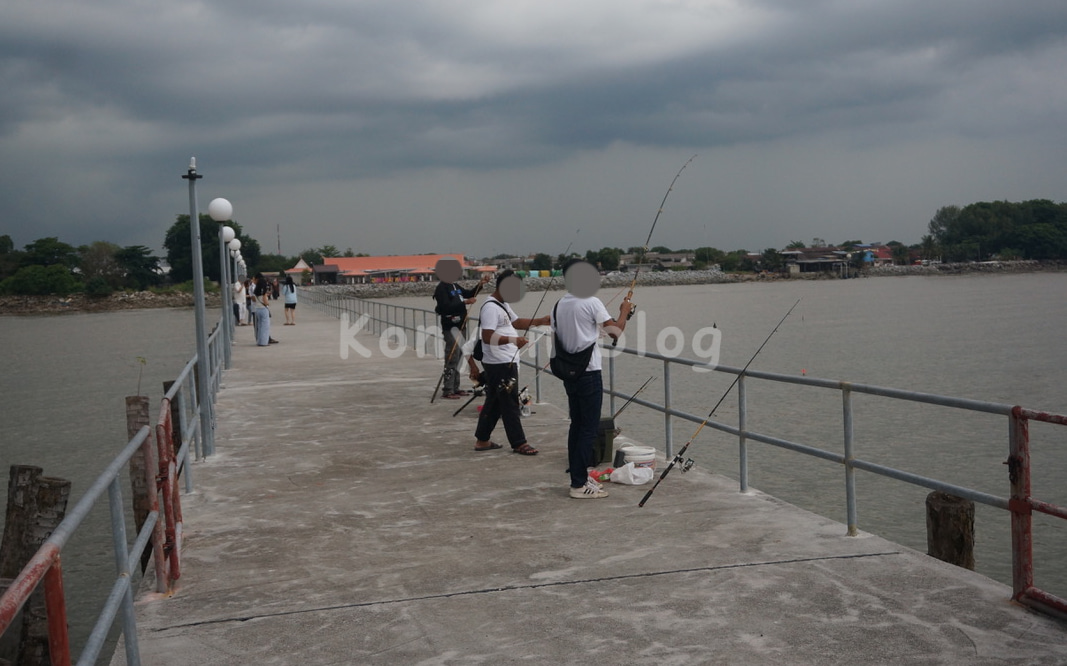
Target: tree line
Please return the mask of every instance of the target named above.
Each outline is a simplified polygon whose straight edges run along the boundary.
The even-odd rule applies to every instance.
[[[142,290],[170,284],[183,284],[192,280],[190,216],[180,214],[163,238],[170,274],[163,274],[162,259],[140,244],[123,247],[102,240],[76,247],[52,237],[37,239],[18,251],[9,235],[0,235],[0,294],[67,294],[81,292],[102,297],[118,290]],[[1067,204],[1040,199],[1021,202],[994,201],[942,207],[934,214],[920,243],[908,246],[894,240],[887,243],[897,264],[909,263],[915,258],[947,261],[983,261],[991,259],[1067,260]],[[785,260],[777,249],[768,248],[755,255],[744,249],[725,251],[710,246],[676,250],[656,245],[648,253],[668,254],[673,252],[692,254],[694,270],[717,264],[723,271],[780,270]],[[321,264],[325,257],[368,255],[330,245],[306,249],[293,256],[263,253],[257,240],[245,234],[239,224],[231,221],[250,272],[279,273],[303,260],[310,265]],[[622,255],[633,254],[638,264],[646,262],[644,247],[604,247],[598,250],[554,256],[541,252],[533,256],[528,267],[534,270],[559,269],[570,257],[582,257],[605,271],[619,270]],[[209,281],[220,281],[218,224],[205,214],[199,216],[204,273]],[[848,250],[862,243],[857,240],[847,240],[836,247]],[[790,241],[787,250],[807,247],[802,241]],[[813,238],[810,247],[826,247],[826,240]]]
[[[973,203],[964,207],[947,206],[938,210],[928,226],[928,234],[924,235],[920,247],[924,258],[940,258],[944,261],[983,261],[995,258],[1003,260],[1021,259],[1044,260],[1067,260],[1067,203],[1057,204],[1049,200],[1031,200],[1017,203],[1004,201]]]

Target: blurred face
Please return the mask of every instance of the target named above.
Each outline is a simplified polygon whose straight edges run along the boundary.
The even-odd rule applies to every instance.
[[[510,275],[502,280],[498,286],[498,290],[501,296],[501,300],[508,303],[515,303],[521,300],[524,294],[523,284],[521,279],[516,275]]]
[[[598,271],[592,264],[583,261],[570,266],[565,275],[565,284],[568,292],[579,298],[587,298],[595,295],[600,286],[600,276]]]
[[[461,277],[462,273],[462,268],[460,263],[456,258],[446,258],[439,259],[435,266],[435,275],[439,281],[446,283],[453,283]]]

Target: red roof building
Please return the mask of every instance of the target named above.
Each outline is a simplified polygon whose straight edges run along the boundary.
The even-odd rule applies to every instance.
[[[323,264],[314,266],[316,283],[333,282],[346,284],[392,282],[416,282],[433,280],[437,262],[444,257],[458,260],[465,273],[469,275],[495,270],[494,266],[471,266],[462,254],[427,254],[425,255],[402,255],[367,257],[323,257]]]

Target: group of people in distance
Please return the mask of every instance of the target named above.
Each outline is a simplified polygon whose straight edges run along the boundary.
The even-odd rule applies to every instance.
[[[287,276],[280,286],[277,279],[270,281],[260,272],[244,282],[236,281],[232,287],[233,295],[233,309],[235,320],[239,326],[254,325],[256,346],[266,346],[279,343],[270,334],[271,315],[270,310],[270,300],[282,297],[284,304],[285,325],[295,325],[295,312],[298,297],[295,284],[291,276]]]
[[[466,354],[471,380],[485,389],[485,402],[479,415],[475,435],[475,452],[502,449],[502,445],[492,442],[491,435],[498,422],[503,421],[506,435],[513,452],[523,455],[536,455],[539,451],[528,443],[522,426],[518,381],[519,352],[531,341],[518,333],[536,326],[551,326],[555,337],[554,354],[567,357],[577,369],[562,378],[568,401],[570,424],[568,434],[569,496],[578,499],[606,498],[609,494],[588,472],[596,466],[594,447],[598,430],[603,400],[602,357],[597,343],[603,332],[616,340],[623,331],[633,307],[628,297],[621,303],[618,316],[613,318],[596,295],[600,281],[599,271],[587,261],[575,259],[564,264],[563,273],[567,292],[552,309],[552,313],[536,318],[520,318],[510,306],[522,297],[522,279],[511,270],[504,270],[495,276],[495,289],[479,309],[479,332],[461,348],[458,337],[468,318],[466,306],[474,304],[479,289],[491,279],[486,275],[474,289],[466,289],[456,284],[462,273],[458,260],[446,258],[438,262],[436,274],[440,282],[434,294],[446,344],[442,396],[454,399],[470,394],[460,390],[458,369],[461,358]],[[473,349],[480,342],[482,369],[477,366]]]

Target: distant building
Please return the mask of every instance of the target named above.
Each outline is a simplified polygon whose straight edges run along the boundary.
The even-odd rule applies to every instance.
[[[368,257],[323,257],[323,264],[313,266],[315,284],[354,284],[396,282],[417,282],[433,280],[437,262],[443,258],[450,258],[459,261],[466,277],[478,277],[482,272],[495,272],[495,266],[476,266],[469,263],[463,254],[427,254],[425,255],[399,255]]]
[[[820,247],[818,248],[804,248],[783,250],[778,253],[784,258],[787,272],[792,274],[818,272],[841,273],[847,270],[850,252],[833,247]]]
[[[291,268],[284,271],[286,275],[293,278],[295,283],[302,284],[303,282],[305,273],[313,273],[312,267],[301,257],[297,263]]]

